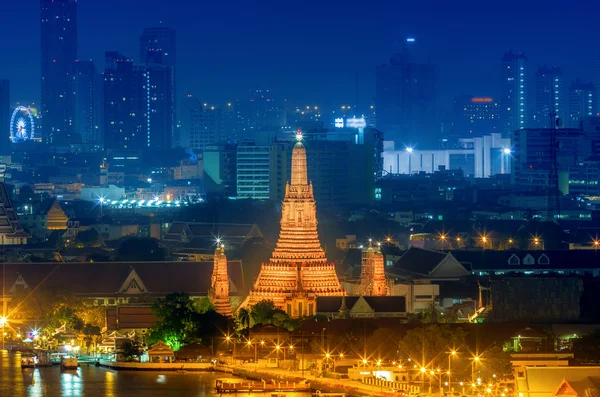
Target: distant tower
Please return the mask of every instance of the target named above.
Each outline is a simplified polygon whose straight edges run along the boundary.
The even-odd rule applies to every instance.
[[[502,132],[504,137],[510,137],[514,130],[526,128],[528,123],[528,90],[527,67],[527,57],[522,53],[514,53],[510,51],[504,54],[501,61],[502,73],[501,114],[501,118],[503,125]]]
[[[384,259],[379,246],[377,250],[374,250],[370,241],[367,249],[363,250],[362,254],[360,287],[359,291],[360,295],[367,296],[382,296],[389,295],[387,281],[384,270]]]
[[[75,129],[75,105],[74,82],[77,54],[77,0],[40,0],[41,15],[41,113],[44,141],[49,144],[60,145],[68,144],[73,142]]]
[[[232,316],[232,310],[229,298],[229,283],[227,263],[227,259],[225,253],[225,247],[219,242],[214,254],[214,263],[213,272],[211,278],[211,285],[209,293],[209,297],[219,314],[226,316]]]

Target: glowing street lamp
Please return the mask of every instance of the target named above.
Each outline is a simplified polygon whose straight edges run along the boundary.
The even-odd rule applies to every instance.
[[[408,154],[408,174],[410,175],[412,174],[411,165],[412,156],[411,156],[414,150],[413,147],[408,147],[407,146],[406,151]]]
[[[0,317],[0,327],[4,327],[8,321],[6,317]]]

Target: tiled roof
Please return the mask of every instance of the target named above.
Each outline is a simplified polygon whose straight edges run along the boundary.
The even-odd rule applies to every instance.
[[[521,269],[595,269],[600,268],[600,254],[593,250],[554,250],[550,251],[534,250],[530,251],[524,250],[508,250],[504,251],[490,250],[468,251],[470,250],[456,250],[451,252],[454,257],[468,268],[471,268],[473,272],[479,271]],[[531,264],[525,264],[525,259],[529,254],[535,263]],[[513,265],[508,262],[514,254]],[[549,263],[544,263],[547,257]],[[519,260],[518,264],[515,259]]]
[[[373,310],[377,313],[406,312],[406,301],[404,296],[363,296],[365,300]],[[333,313],[338,312],[341,306],[342,298],[341,296],[333,296],[329,297],[317,297],[317,313]],[[359,296],[345,296],[347,309],[350,311],[360,298]]]
[[[448,255],[444,252],[441,252],[423,249],[415,247],[412,247],[407,250],[393,266],[393,270],[403,270],[415,273],[427,275]]]
[[[164,295],[174,292],[183,292],[193,295],[206,295],[209,289],[213,266],[213,261],[208,262],[107,262],[85,263],[21,263],[4,265],[4,280],[0,274],[0,280],[8,292],[20,274],[24,279],[30,290],[41,284],[48,288],[55,288],[66,289],[75,294],[86,296],[105,296],[117,293],[133,268],[150,293],[157,295]],[[244,291],[243,273],[241,261],[228,261],[229,278],[238,290]]]

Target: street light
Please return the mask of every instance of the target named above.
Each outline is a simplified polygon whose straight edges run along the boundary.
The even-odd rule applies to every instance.
[[[408,147],[407,146],[406,151],[408,154],[408,172],[410,176],[412,172],[411,167],[411,156],[414,150],[412,147]],[[399,170],[398,171],[399,173]]]
[[[448,359],[448,371],[447,371],[449,388],[451,391],[451,361],[454,356],[456,356],[457,352],[456,350],[451,350],[453,351],[450,351]]]

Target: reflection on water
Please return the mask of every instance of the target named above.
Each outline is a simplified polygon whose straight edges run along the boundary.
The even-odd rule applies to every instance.
[[[85,364],[76,370],[67,371],[61,370],[59,366],[33,369],[20,369],[21,358],[19,354],[10,354],[5,350],[0,350],[0,396],[29,397],[81,396],[90,397],[175,396],[179,397],[196,396],[213,396],[217,395],[214,389],[215,379],[231,377],[225,374],[201,372],[190,372],[184,373],[170,372],[116,371]],[[270,394],[254,394],[244,393],[242,397],[271,397]],[[308,393],[298,393],[295,397],[307,397]],[[288,397],[293,397],[291,392]]]

